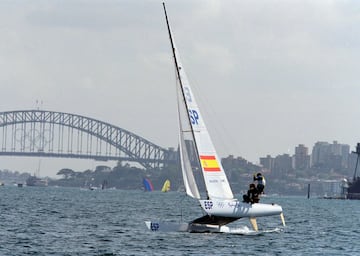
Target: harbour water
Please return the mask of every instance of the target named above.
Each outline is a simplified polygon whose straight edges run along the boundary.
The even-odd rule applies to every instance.
[[[359,226],[360,200],[329,200],[301,197],[266,197],[261,200],[268,203],[274,202],[283,206],[287,226],[275,232],[263,232],[257,236],[228,234],[161,233],[148,231],[143,221],[157,219],[177,222],[192,220],[202,214],[197,202],[178,192],[167,192],[169,193],[114,190],[84,190],[72,188],[4,186],[0,188],[0,255],[360,255],[360,235]],[[258,220],[259,227],[266,231],[281,226],[280,217],[267,217]],[[237,226],[250,226],[245,218],[237,222]]]

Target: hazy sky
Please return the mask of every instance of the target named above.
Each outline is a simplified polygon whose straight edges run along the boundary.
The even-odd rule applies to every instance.
[[[296,144],[305,144],[310,150],[316,141],[336,141],[354,146],[360,139],[360,67],[360,3],[356,1],[280,1],[270,0],[229,1],[190,1],[167,1],[167,10],[174,35],[182,60],[215,144],[221,157],[229,155],[241,156],[256,163],[261,156],[288,153],[293,154]],[[174,66],[161,1],[70,0],[64,1],[35,0],[31,1],[3,0],[0,4],[0,111],[25,110],[37,108],[48,110],[78,114],[98,119],[131,131],[163,147],[176,147],[178,138]],[[62,159],[43,159],[42,175],[54,175],[61,167],[70,167],[81,171],[99,164],[89,160],[74,164],[74,160]],[[38,159],[2,157],[0,167],[23,171],[37,169]],[[37,100],[43,103],[36,105]]]

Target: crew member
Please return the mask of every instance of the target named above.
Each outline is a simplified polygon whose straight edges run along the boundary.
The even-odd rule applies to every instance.
[[[243,201],[247,203],[252,203],[250,204],[258,203],[259,201],[259,193],[255,185],[256,184],[251,183],[249,186],[249,190],[248,190],[246,195],[243,195]]]
[[[256,176],[254,173],[254,181],[257,181],[257,189],[259,193],[259,194],[263,194],[264,193],[264,189],[266,184],[266,181],[264,177],[261,173],[257,173]]]

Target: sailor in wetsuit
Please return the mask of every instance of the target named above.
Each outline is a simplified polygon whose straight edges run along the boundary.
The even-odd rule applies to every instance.
[[[249,189],[246,195],[243,195],[243,200],[244,202],[253,204],[254,203],[258,203],[259,201],[259,193],[255,185],[256,184],[251,183],[249,186]]]

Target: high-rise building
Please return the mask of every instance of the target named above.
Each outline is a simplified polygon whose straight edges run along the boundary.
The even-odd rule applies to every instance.
[[[340,169],[348,167],[348,159],[350,150],[350,146],[345,144],[340,144],[335,140],[332,145],[326,142],[316,142],[313,148],[312,155],[312,161],[311,165],[314,167],[322,167],[334,169]]]
[[[275,157],[274,162],[274,167],[273,169],[276,174],[283,174],[287,173],[292,170],[293,170],[292,165],[292,157],[288,154],[282,154],[284,155],[279,155]]]
[[[265,157],[260,158],[260,163],[265,169],[266,167],[266,169],[271,171],[273,169],[274,163],[274,158],[273,158],[269,155],[268,155]]]
[[[328,152],[327,153],[328,149],[329,143],[325,142],[316,142],[312,150],[311,165],[314,167],[320,167],[326,164]]]
[[[294,164],[294,168],[297,170],[304,170],[309,168],[310,166],[310,157],[308,153],[308,148],[303,145],[304,144],[299,144],[296,148],[295,146]]]

